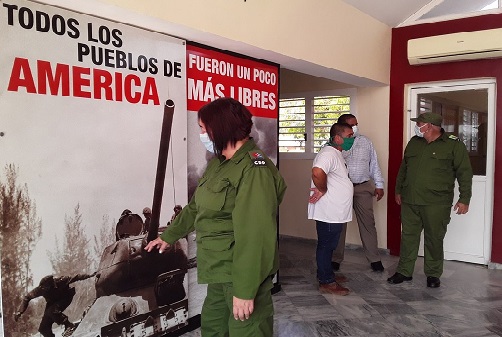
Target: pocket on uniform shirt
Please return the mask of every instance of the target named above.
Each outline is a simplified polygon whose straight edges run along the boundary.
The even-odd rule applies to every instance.
[[[453,157],[452,153],[447,152],[447,153],[434,152],[430,155],[431,159],[430,164],[431,164],[433,169],[441,171],[450,170],[452,169]]]
[[[407,166],[419,165],[418,164],[418,158],[417,154],[413,153],[405,153],[404,155],[404,159],[403,159]]]
[[[233,235],[227,234],[229,235],[221,235],[215,236],[205,237],[201,239],[201,247],[206,250],[215,251],[227,251],[231,249],[234,243],[234,239]]]
[[[223,206],[225,205],[225,201],[227,196],[227,191],[230,185],[229,181],[225,179],[222,179],[211,185],[206,184],[205,189],[203,195],[201,194],[197,202],[203,207],[211,210],[218,211],[222,210]],[[198,186],[201,187],[201,184]]]

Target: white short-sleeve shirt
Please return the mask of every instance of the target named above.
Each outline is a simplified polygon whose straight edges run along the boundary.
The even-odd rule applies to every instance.
[[[317,167],[323,170],[327,176],[327,192],[314,204],[308,203],[308,219],[312,219],[330,223],[343,223],[352,221],[353,184],[349,178],[347,168],[341,152],[333,147],[327,145],[322,148],[313,161],[313,167]],[[310,186],[315,187],[313,180]]]

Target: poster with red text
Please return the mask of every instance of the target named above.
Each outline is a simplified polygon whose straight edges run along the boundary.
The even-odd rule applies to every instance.
[[[213,49],[203,46],[188,43],[186,64],[187,68],[188,149],[188,172],[189,196],[193,193],[198,179],[202,174],[208,160],[211,156],[200,142],[199,137],[200,130],[198,124],[196,111],[205,104],[221,97],[231,97],[239,101],[248,108],[253,115],[253,127],[251,135],[270,159],[276,163],[278,158],[277,154],[278,144],[277,133],[278,109],[279,66],[269,62],[249,58],[245,56]]]
[[[191,270],[187,239],[180,240],[172,254],[148,255],[143,249],[148,231],[155,232],[165,227],[172,217],[174,206],[187,204],[186,46],[184,40],[96,17],[26,0],[0,0],[0,195],[0,228],[2,307],[3,328],[6,336],[110,336],[167,335],[185,325],[188,317],[187,270]],[[157,217],[159,228],[150,219]]]

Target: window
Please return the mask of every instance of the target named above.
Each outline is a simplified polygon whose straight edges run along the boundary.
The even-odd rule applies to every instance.
[[[317,153],[325,142],[329,139],[330,135],[329,134],[331,126],[336,123],[341,114],[350,113],[350,96],[322,96],[320,97],[314,97],[313,102],[313,143],[314,152]]]
[[[311,93],[282,98],[279,101],[279,151],[282,156],[302,158],[312,157],[328,141],[330,128],[338,119],[341,114],[351,113],[351,107],[354,103],[355,89],[326,93]]]
[[[292,99],[281,99],[279,102],[279,152],[305,152],[305,145],[307,139],[306,126],[306,119],[305,98],[294,98]]]

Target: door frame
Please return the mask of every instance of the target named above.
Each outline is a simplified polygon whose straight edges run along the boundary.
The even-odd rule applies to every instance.
[[[453,91],[475,89],[487,89],[488,93],[488,114],[486,171],[486,176],[474,176],[473,181],[485,181],[485,197],[484,218],[485,220],[483,238],[483,259],[482,263],[486,265],[490,262],[491,253],[493,215],[494,191],[495,153],[496,93],[496,78],[483,78],[481,79],[471,79],[448,81],[439,81],[415,83],[405,85],[406,119],[404,127],[403,148],[403,152],[407,143],[414,134],[414,123],[409,119],[416,115],[416,98],[418,94],[442,91]]]

